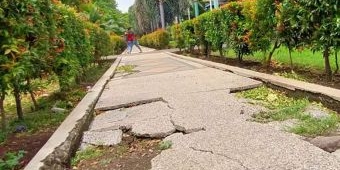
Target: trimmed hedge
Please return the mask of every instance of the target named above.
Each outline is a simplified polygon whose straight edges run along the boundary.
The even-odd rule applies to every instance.
[[[115,35],[116,34],[112,34],[111,36],[110,34],[110,38],[113,46],[114,54],[120,54],[126,49],[127,45],[123,37]]]
[[[328,56],[339,51],[340,37],[340,11],[338,7],[339,3],[333,0],[326,0],[322,1],[314,0],[249,0],[245,1],[241,0],[233,0],[220,8],[205,13],[194,19],[185,21],[177,25],[173,25],[170,30],[171,36],[178,48],[191,51],[195,45],[199,46],[203,53],[208,57],[211,51],[219,51],[221,56],[223,56],[223,50],[228,49],[234,50],[241,63],[243,56],[252,54],[258,51],[268,54],[265,59],[267,60],[267,65],[270,65],[271,59],[276,49],[283,45],[291,50],[298,49],[302,47],[314,50],[322,50],[325,58],[325,66],[328,77],[330,77],[331,73]]]
[[[140,38],[139,43],[143,46],[144,46],[157,49],[164,49],[168,47],[170,39],[170,36],[168,32],[162,29],[158,29],[158,30],[152,33],[145,35]]]

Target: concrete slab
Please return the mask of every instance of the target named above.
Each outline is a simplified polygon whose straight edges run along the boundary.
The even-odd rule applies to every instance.
[[[127,57],[122,60],[121,65],[132,65],[137,66],[133,69],[137,71],[136,73],[124,76],[124,78],[138,77],[143,76],[158,74],[168,72],[174,72],[179,71],[190,70],[200,68],[205,68],[205,66],[198,64],[188,64],[184,62],[181,62],[175,59],[164,54],[160,56],[160,53],[156,54],[149,54],[147,58],[135,57]]]
[[[211,152],[204,152],[198,151],[188,148],[184,149],[174,149],[163,151],[161,155],[152,160],[152,166],[151,170],[208,170],[247,170],[241,165],[235,161],[226,157],[210,153]]]
[[[340,149],[338,150],[336,150],[336,151],[332,153],[332,155],[336,156],[339,161],[340,161]]]
[[[339,161],[332,155],[290,134],[277,131],[264,125],[250,122],[245,122],[243,123],[230,123],[225,126],[219,126],[215,128],[210,128],[206,131],[202,131],[185,135],[181,135],[171,136],[167,138],[171,140],[173,144],[172,148],[157,156],[152,162],[156,169],[160,166],[165,167],[168,169],[181,169],[179,168],[172,168],[173,164],[171,161],[175,158],[178,160],[185,160],[189,157],[187,153],[180,151],[184,150],[193,149],[197,151],[207,152],[216,155],[225,157],[238,163],[246,169],[257,170],[295,169],[320,169],[335,170],[340,168]],[[214,161],[206,159],[208,160],[201,160],[205,166],[201,169],[209,169],[209,165]],[[172,156],[169,156],[172,152],[177,153]],[[182,167],[186,167],[186,165],[183,161]],[[160,160],[171,160],[166,162]]]
[[[308,92],[315,94],[321,94],[329,97],[332,98],[337,101],[340,101],[340,90],[311,83],[309,83],[292,79],[290,79],[278,76],[261,73],[250,70],[245,69],[214,62],[202,60],[200,59],[179,55],[172,53],[166,52],[167,54],[186,60],[204,65],[209,67],[216,68],[221,70],[225,70],[230,71],[238,75],[244,76],[246,77],[255,78],[278,86],[292,90],[300,90]]]
[[[248,116],[257,113],[261,111],[260,107],[255,107],[249,104],[240,102],[238,98],[224,90],[219,91],[199,92],[195,93],[164,96],[164,98],[168,103],[170,107],[174,109],[171,118],[177,130],[182,131],[185,133],[191,133],[197,131],[209,129],[211,125],[219,126],[223,126],[231,122],[235,122],[244,121],[250,117]]]
[[[94,131],[88,131],[84,132],[82,142],[88,144],[99,146],[111,146],[116,145],[120,143],[122,139],[122,131],[120,130],[111,130],[107,131],[98,132]]]
[[[156,118],[152,119],[143,120],[135,123],[132,127],[131,133],[135,136],[143,137],[158,138],[162,138],[170,135],[176,131],[176,130],[172,123],[171,122],[169,114],[164,116],[160,116]]]
[[[90,127],[90,131],[97,131],[103,129],[117,128],[126,129],[131,129],[131,133],[132,133],[136,136],[145,137],[160,138],[165,137],[175,132],[175,128],[171,122],[170,116],[173,111],[169,108],[167,104],[163,102],[148,103],[150,104],[141,105],[129,108],[115,110],[103,113],[95,118]]]
[[[96,106],[97,109],[103,107],[111,106],[148,99],[156,97],[160,97],[166,94],[170,94],[191,93],[204,91],[225,90],[231,90],[252,88],[260,86],[263,83],[247,78],[230,73],[210,68],[204,68],[202,69],[191,70],[176,72],[159,74],[155,75],[116,80],[110,81],[99,100]]]

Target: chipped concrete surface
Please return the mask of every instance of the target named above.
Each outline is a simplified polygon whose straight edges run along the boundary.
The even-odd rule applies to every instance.
[[[125,104],[156,98],[161,98],[163,100],[125,108],[115,107],[115,110],[107,111],[100,114],[95,118],[89,130],[100,131],[121,129],[136,136],[158,138],[172,141],[172,147],[164,151],[152,160],[152,170],[171,169],[175,170],[180,169],[229,169],[238,170],[249,169],[253,170],[272,169],[321,169],[325,170],[340,169],[340,162],[336,157],[320,149],[292,134],[284,132],[274,126],[245,121],[253,114],[260,112],[262,108],[255,105],[250,105],[229,92],[253,88],[259,86],[263,83],[251,79],[179,59],[175,59],[165,53],[153,53],[148,55],[128,56],[122,59],[123,64],[137,65],[135,74],[112,79],[108,84],[97,104],[96,109],[108,107],[121,106]]]

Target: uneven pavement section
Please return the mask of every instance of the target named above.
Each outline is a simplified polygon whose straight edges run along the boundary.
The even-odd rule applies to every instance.
[[[267,170],[272,170],[276,169],[281,170],[285,169],[294,170],[300,169],[331,170],[336,170],[340,168],[339,159],[332,155],[318,148],[307,142],[300,140],[293,135],[272,129],[267,126],[255,123],[247,122],[240,124],[236,124],[232,123],[210,129],[211,130],[202,131],[185,135],[181,134],[175,134],[164,139],[169,140],[173,143],[172,148],[163,152],[152,160],[152,170],[171,169],[177,169],[171,167],[184,167],[182,169],[210,169],[210,166],[202,167],[198,164],[188,167],[175,160],[187,160],[191,162],[199,162],[201,158],[196,158],[196,152],[188,155],[187,151],[191,150],[204,153],[209,153],[218,156],[224,157],[232,162],[232,166],[236,163],[242,167],[234,169]],[[229,165],[227,165],[224,167],[212,168],[222,170]],[[208,163],[215,163],[208,160],[204,160]]]
[[[230,73],[180,60],[176,60],[164,53],[125,57],[121,64],[136,65],[140,72],[126,76],[113,78],[106,87],[96,106],[97,110],[107,110],[99,113],[91,124],[90,131],[104,132],[118,129],[129,130],[134,136],[153,137],[167,137],[163,140],[169,140],[173,143],[171,148],[164,151],[152,160],[152,170],[183,170],[192,169],[223,170],[227,169],[238,170],[249,169],[261,170],[302,169],[333,170],[340,169],[340,160],[334,156],[320,149],[305,141],[301,140],[296,135],[280,131],[269,125],[246,121],[250,115],[260,112],[263,108],[246,103],[241,99],[236,98],[230,91],[242,90],[260,86],[261,82]]]
[[[165,102],[155,102],[148,104],[129,108],[119,109],[102,113],[95,118],[90,127],[90,131],[101,131],[111,129],[118,129],[131,130],[132,134],[139,137],[143,137],[162,138],[167,136],[175,132],[175,128],[171,122],[170,118],[172,110],[168,106]]]
[[[257,81],[230,73],[211,68],[207,68],[200,65],[195,64],[179,62],[179,60],[174,60],[168,59],[170,65],[174,63],[184,63],[180,65],[184,71],[179,71],[173,72],[173,70],[166,70],[160,73],[142,76],[136,77],[116,79],[111,80],[106,87],[96,106],[96,109],[106,108],[111,106],[120,105],[137,101],[161,97],[166,94],[190,93],[203,91],[226,90],[242,90],[257,87],[263,83]],[[122,60],[123,63],[137,64],[135,63],[141,62],[141,56],[136,57],[124,58]],[[166,58],[171,58],[170,56],[160,53],[155,56],[151,55],[155,62],[166,60]],[[151,65],[150,68],[159,68],[155,65]],[[144,60],[150,60],[147,56]],[[159,65],[160,69],[165,65]],[[142,72],[136,74],[142,74]],[[138,64],[136,68],[138,68]]]

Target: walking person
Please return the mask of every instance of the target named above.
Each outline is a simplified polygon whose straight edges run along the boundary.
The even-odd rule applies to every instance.
[[[127,53],[130,54],[131,54],[132,48],[134,44],[135,36],[133,32],[131,31],[131,27],[129,27],[127,31],[125,33],[125,37],[127,45]]]
[[[136,35],[133,42],[133,46],[134,44],[139,50],[141,54],[142,52],[141,46],[140,48]]]

